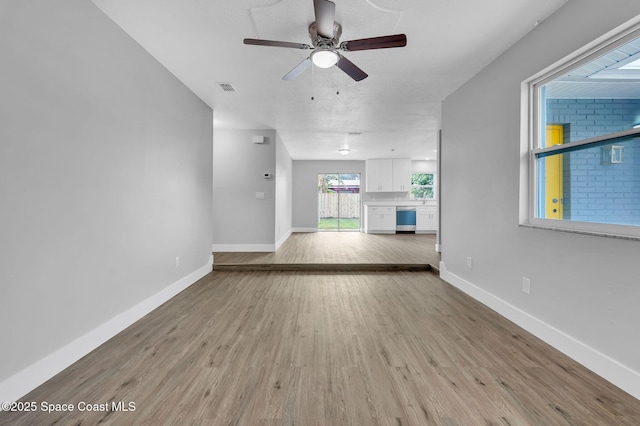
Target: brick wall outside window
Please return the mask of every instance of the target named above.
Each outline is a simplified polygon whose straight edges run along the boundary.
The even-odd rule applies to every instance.
[[[640,142],[629,141],[618,145],[623,145],[623,164],[608,164],[603,162],[601,146],[564,154],[563,159],[564,220],[640,225]],[[564,143],[629,129],[640,120],[640,99],[547,99],[546,108],[547,124],[564,125]]]

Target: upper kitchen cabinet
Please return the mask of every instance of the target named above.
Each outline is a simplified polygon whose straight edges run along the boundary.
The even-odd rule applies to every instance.
[[[366,192],[391,192],[393,187],[392,185],[393,175],[393,161],[390,159],[371,159],[365,161],[366,181]]]
[[[411,188],[411,159],[392,159],[392,190],[399,192],[408,192]]]
[[[366,161],[366,192],[408,192],[411,187],[411,159],[371,159]]]

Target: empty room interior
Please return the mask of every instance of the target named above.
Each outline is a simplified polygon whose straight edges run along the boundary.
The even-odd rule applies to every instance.
[[[640,425],[640,2],[633,0],[491,0],[484,1],[296,0],[0,0],[0,322],[4,327],[0,353],[0,425],[66,424],[321,425],[508,425]]]

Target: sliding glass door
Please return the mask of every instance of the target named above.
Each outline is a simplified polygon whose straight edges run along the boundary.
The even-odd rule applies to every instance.
[[[318,174],[318,229],[324,231],[359,231],[360,227],[361,196],[360,191],[360,174]]]

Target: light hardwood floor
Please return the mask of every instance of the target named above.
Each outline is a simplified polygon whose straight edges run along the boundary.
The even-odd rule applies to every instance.
[[[31,413],[0,413],[0,425],[183,425],[640,425],[640,402],[428,272],[401,272],[339,274],[326,272],[213,272],[22,399],[38,403],[38,411]],[[135,411],[78,411],[80,402],[93,404],[134,403]],[[74,404],[74,412],[44,413],[40,409],[42,402]]]
[[[422,266],[439,267],[440,255],[435,250],[436,237],[432,234],[397,234],[393,235],[379,234],[368,234],[357,232],[318,232],[314,233],[293,233],[276,252],[252,253],[224,252],[214,252],[214,270],[277,270],[279,266],[288,265],[290,270],[306,269],[311,270],[333,269],[352,270],[363,270],[374,266],[389,270],[396,270],[406,267],[415,270]],[[318,268],[319,265],[328,266],[324,268]]]

